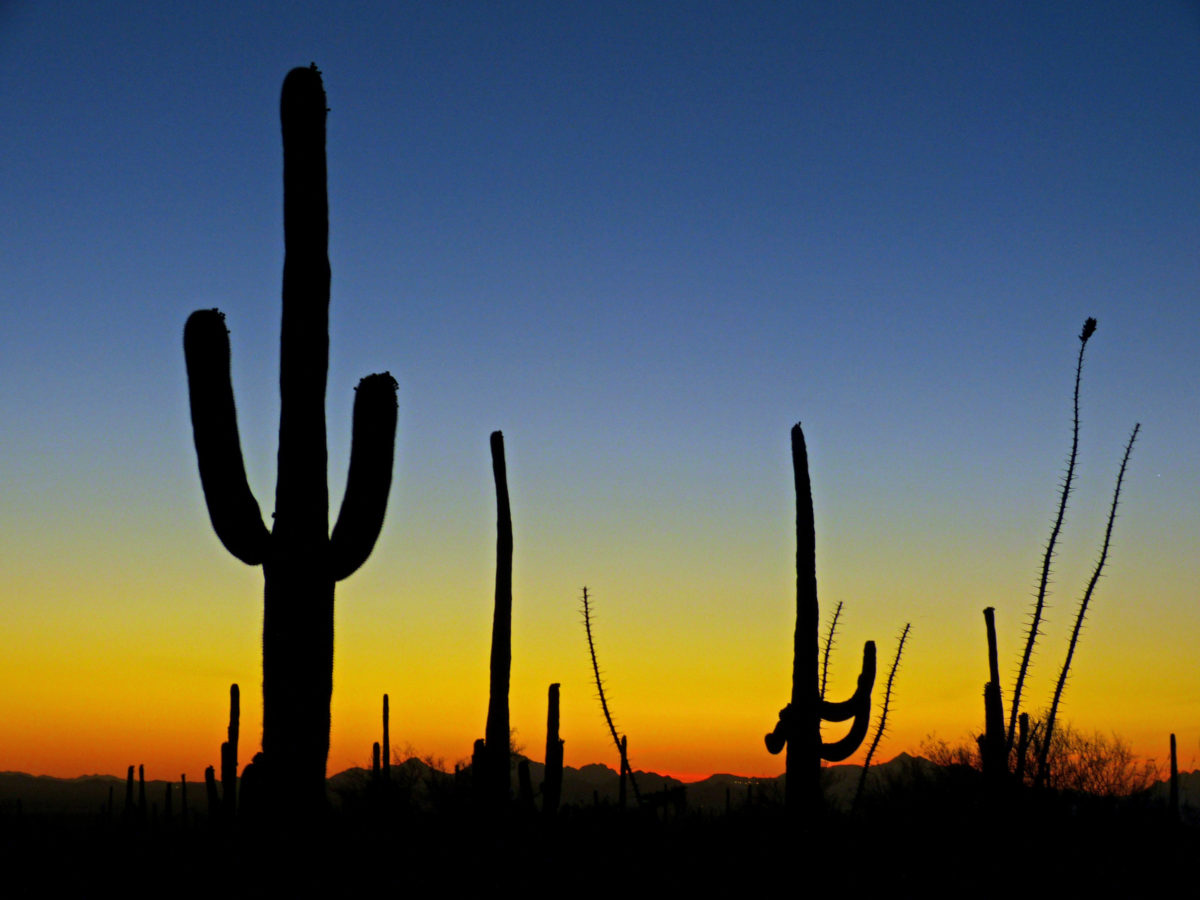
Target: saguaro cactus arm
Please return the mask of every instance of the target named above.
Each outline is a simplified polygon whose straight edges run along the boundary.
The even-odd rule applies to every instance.
[[[840,702],[822,701],[820,706],[821,720],[836,722],[844,721],[860,714],[865,701],[868,707],[876,673],[876,648],[873,641],[868,641],[864,644],[862,665],[855,692],[849,699]]]
[[[838,703],[822,702],[821,707],[821,718],[830,721],[843,721],[853,716],[853,722],[850,730],[845,737],[838,741],[821,743],[821,758],[831,762],[842,762],[857,750],[865,738],[870,723],[870,702],[876,674],[876,648],[873,641],[867,641],[864,646],[862,669],[859,676],[855,693],[849,700]]]
[[[259,506],[248,485],[241,450],[230,373],[230,344],[223,314],[215,309],[195,311],[189,317],[183,334],[193,432],[202,486],[212,525],[222,543],[233,556],[250,565],[259,565],[265,557],[269,538]]]
[[[876,648],[873,641],[867,641],[864,645],[862,665],[855,692],[849,699],[840,702],[820,701],[820,720],[838,722],[854,719],[851,729],[845,737],[836,742],[822,742],[820,758],[833,762],[842,761],[854,753],[864,740],[870,722],[870,700],[876,675]],[[780,753],[798,727],[803,727],[797,720],[793,706],[789,705],[780,711],[780,717],[774,731],[766,736],[767,750],[773,754]]]
[[[370,555],[383,525],[392,476],[397,415],[396,380],[387,372],[364,377],[357,387],[354,407],[350,461],[345,494],[330,540],[330,559],[331,573],[335,581],[344,579],[358,569]]]

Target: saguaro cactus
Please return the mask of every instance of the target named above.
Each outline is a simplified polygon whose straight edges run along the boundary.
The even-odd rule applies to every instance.
[[[123,812],[123,818],[128,821],[132,821],[135,817],[136,813],[136,808],[134,804],[134,782],[135,766],[128,766],[126,786],[125,801]]]
[[[544,779],[542,787],[543,813],[548,817],[552,817],[556,814],[561,796],[564,755],[564,742],[559,736],[560,712],[560,683],[551,683],[548,692],[548,708]]]
[[[991,784],[1003,781],[1008,772],[1008,750],[1005,730],[998,661],[997,639],[993,607],[986,607],[984,611],[988,650],[989,680],[984,687],[985,715],[985,733],[979,740],[983,772]]]
[[[1169,820],[1172,825],[1177,825],[1180,821],[1179,788],[1176,735],[1171,732],[1170,737],[1169,811]]]
[[[381,530],[391,478],[396,417],[396,383],[389,373],[366,376],[359,384],[354,406],[351,457],[344,499],[333,532],[329,534],[325,397],[328,360],[329,267],[325,143],[326,99],[319,71],[315,67],[292,69],[284,82],[281,101],[284,160],[284,225],[285,249],[280,377],[281,405],[274,522],[269,532],[247,483],[240,447],[230,375],[230,347],[222,313],[204,309],[189,316],[184,335],[192,419],[201,480],[213,528],[226,548],[241,561],[264,568],[263,683],[263,774],[267,784],[287,787],[287,796],[303,807],[323,804],[329,740],[333,657],[334,585],[357,570],[368,557]]]
[[[389,721],[389,694],[383,694],[382,713],[382,772],[385,780],[390,780],[390,761],[391,755]]]
[[[489,436],[497,503],[497,552],[494,613],[490,662],[490,692],[485,734],[485,766],[488,772],[484,782],[490,801],[495,804],[507,803],[510,787],[510,760],[509,695],[511,659],[512,570],[513,538],[503,439],[501,431],[495,431]]]
[[[876,674],[876,649],[873,640],[864,644],[862,667],[855,692],[850,699],[837,704],[820,697],[818,634],[819,624],[815,555],[815,523],[806,447],[801,425],[797,423],[791,430],[792,455],[797,506],[796,519],[797,541],[797,609],[791,701],[780,713],[776,728],[764,739],[771,754],[781,753],[786,743],[785,805],[793,816],[812,816],[820,807],[820,763],[822,759],[833,762],[843,761],[857,750],[866,736],[870,718],[870,700]],[[821,740],[821,721],[841,722],[853,718],[851,729],[842,740],[826,743]]]
[[[224,816],[228,819],[235,817],[237,802],[237,783],[238,747],[240,728],[240,688],[235,682],[230,688],[230,712],[227,730],[227,740],[221,744],[221,779]]]
[[[219,812],[221,808],[216,781],[215,770],[211,765],[206,767],[205,774],[206,795],[208,815],[210,823],[214,823],[218,821]]]

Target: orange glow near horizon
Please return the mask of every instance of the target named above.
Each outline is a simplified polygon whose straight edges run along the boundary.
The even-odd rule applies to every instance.
[[[87,564],[59,569],[43,586],[31,581],[18,589],[42,599],[38,621],[0,621],[8,634],[21,634],[0,661],[0,769],[68,777],[89,773],[123,774],[128,764],[146,764],[148,777],[202,780],[206,765],[216,765],[227,722],[229,683],[242,686],[240,762],[247,763],[260,741],[261,572],[229,562],[201,519],[192,529],[197,537],[154,577],[115,577],[99,591]],[[739,581],[693,560],[678,567],[695,574],[675,580],[640,564],[594,586],[597,650],[617,728],[628,736],[634,768],[695,779],[715,773],[771,777],[783,772],[783,756],[770,756],[762,743],[790,692],[794,589],[785,537],[764,535],[776,564]],[[467,571],[438,556],[382,547],[379,559],[338,589],[330,773],[369,764],[372,742],[380,739],[381,694],[390,693],[392,752],[439,759],[448,767],[467,760],[486,719],[491,603],[490,549],[484,511],[477,541],[481,564]],[[841,597],[847,600],[831,665],[830,695],[847,697],[854,687],[863,639],[875,639],[880,663],[872,709],[877,714],[900,625],[914,623],[896,683],[889,725],[875,759],[918,753],[927,736],[960,744],[981,727],[986,662],[981,608],[998,595],[1021,596],[1019,577],[973,600],[969,584],[951,605],[928,583],[884,584],[833,555],[821,584],[823,619]],[[1119,734],[1140,755],[1164,762],[1169,731],[1178,734],[1181,768],[1195,768],[1200,750],[1200,686],[1190,661],[1191,623],[1169,630],[1143,621],[1141,608],[1120,599],[1139,595],[1131,567],[1117,567],[1102,586],[1077,655],[1060,717],[1079,729]],[[556,560],[525,561],[519,540],[514,601],[511,716],[517,742],[534,761],[544,757],[547,684],[561,682],[566,765],[616,764],[616,755],[598,705],[575,589],[561,597],[557,585],[570,580]],[[1070,621],[1060,610],[1040,642],[1024,706],[1036,713],[1050,697]],[[997,607],[1002,657],[1009,666],[1022,640],[1024,601]],[[1186,591],[1160,584],[1160,604],[1184,608]],[[839,737],[845,725],[826,725],[827,739]],[[1078,576],[1064,559],[1063,578]],[[857,597],[894,597],[885,604]],[[636,601],[654,595],[653,609]]]
[[[3,769],[64,777],[93,773],[123,775],[128,765],[146,764],[148,778],[202,781],[206,765],[216,765],[228,715],[228,688],[211,679],[155,679],[150,663],[140,677],[114,663],[108,669],[65,654],[47,667],[57,678],[27,678],[22,689],[10,690],[0,702],[3,719]],[[681,693],[668,684],[637,698],[623,686],[639,676],[633,665],[610,680],[619,729],[628,734],[633,767],[690,781],[718,773],[770,778],[783,773],[784,757],[767,754],[761,737],[772,727],[786,689],[786,666],[778,690],[748,691],[739,698],[713,690],[703,701],[685,702],[707,686],[693,672],[693,687]],[[448,768],[469,760],[473,740],[482,734],[486,710],[487,675],[481,663],[468,679],[442,684],[442,696],[417,688],[415,680],[391,692],[391,739],[394,758],[432,758]],[[881,763],[904,751],[915,756],[930,735],[955,745],[969,740],[982,721],[982,702],[972,689],[955,703],[939,699],[949,680],[945,667],[923,675],[921,666],[909,661],[898,676],[891,721],[875,757]],[[1061,716],[1078,729],[1119,735],[1139,754],[1165,766],[1167,733],[1161,726],[1162,710],[1147,712],[1132,704],[1097,715],[1113,686],[1103,675],[1081,667]],[[367,693],[366,680],[382,686],[388,679],[349,664],[336,680],[329,773],[370,764],[372,742],[381,739],[381,691]],[[584,665],[562,687],[562,732],[567,766],[601,763],[616,769],[616,756]],[[535,762],[544,759],[545,689],[519,670],[514,677],[511,707],[517,745]],[[261,727],[259,691],[256,682],[242,677],[240,764],[244,765],[257,749]],[[1165,698],[1170,718],[1185,725],[1197,719],[1195,703],[1184,696]],[[1197,735],[1178,728],[1181,770],[1198,767]],[[17,649],[6,661],[5,683],[20,684],[14,673],[43,667]],[[825,725],[826,739],[836,739],[846,725]],[[863,747],[848,762],[860,764],[874,731],[874,724]],[[1162,678],[1162,669],[1147,675]]]

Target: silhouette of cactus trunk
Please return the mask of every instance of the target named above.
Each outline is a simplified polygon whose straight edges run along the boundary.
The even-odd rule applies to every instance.
[[[549,819],[556,815],[561,797],[563,774],[564,742],[559,736],[560,714],[560,683],[553,683],[549,686],[544,778],[542,788],[543,812]]]
[[[391,747],[390,742],[390,726],[389,695],[384,693],[382,704],[382,772],[385,780],[390,780],[391,775],[390,770]]]
[[[284,82],[281,99],[284,164],[284,226],[285,248],[280,376],[281,405],[274,524],[268,532],[247,482],[240,447],[230,374],[230,347],[222,313],[204,309],[189,316],[184,335],[194,436],[203,488],[213,528],[226,548],[241,561],[264,568],[262,782],[284,807],[319,808],[324,805],[332,687],[334,586],[367,560],[382,527],[391,478],[396,417],[396,383],[389,373],[368,376],[359,383],[354,406],[351,457],[344,499],[333,532],[329,534],[325,397],[328,362],[328,311],[330,279],[325,144],[326,99],[319,71],[315,67],[292,69]]]
[[[870,717],[870,700],[876,673],[876,649],[873,640],[864,644],[862,667],[854,694],[846,701],[835,703],[822,699],[820,691],[819,646],[819,608],[817,591],[815,549],[815,522],[806,446],[801,426],[798,422],[792,429],[791,437],[796,506],[797,615],[795,632],[791,702],[781,711],[776,728],[764,738],[768,751],[774,755],[787,748],[785,768],[785,807],[793,818],[810,820],[818,815],[822,805],[820,782],[821,760],[836,762],[845,760],[859,748],[867,733]],[[821,721],[840,722],[853,719],[849,732],[842,740],[826,743],[821,739]]]
[[[989,680],[984,687],[985,715],[985,734],[979,739],[982,769],[986,779],[993,784],[1001,783],[1008,774],[1008,751],[1000,683],[997,639],[993,606],[983,610],[985,620],[988,650]]]
[[[485,766],[487,770],[484,787],[491,804],[502,805],[508,801],[510,786],[510,753],[509,694],[511,659],[512,571],[513,539],[503,439],[501,431],[495,431],[489,436],[497,503],[497,551],[494,612],[490,661],[490,693],[485,735]]]
[[[240,687],[235,683],[230,687],[230,716],[227,731],[227,741],[221,744],[221,774],[224,818],[232,820],[236,813],[238,750],[240,727]]]
[[[1179,788],[1176,735],[1171,732],[1169,746],[1169,822],[1173,825],[1179,825],[1180,819]]]

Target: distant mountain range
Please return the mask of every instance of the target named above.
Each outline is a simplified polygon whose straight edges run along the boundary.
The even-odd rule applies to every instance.
[[[125,805],[126,779],[115,776],[90,775],[67,779],[3,771],[0,775],[0,815],[11,816],[19,806],[23,813],[45,815],[98,815],[110,806],[118,815]],[[688,809],[717,812],[751,803],[783,798],[783,777],[758,778],[718,773],[700,781],[685,783],[671,777],[638,770],[634,775],[643,798],[656,796],[660,803],[673,804],[682,796]],[[580,768],[564,767],[562,802],[568,804],[616,803],[618,793],[619,773],[604,765],[591,763]],[[442,772],[415,757],[391,768],[393,781],[410,790],[413,802],[426,803],[438,785],[449,787],[456,775]],[[890,761],[871,767],[867,789],[872,790],[884,785],[905,784],[918,777],[938,774],[938,767],[926,759],[902,753]],[[847,810],[856,791],[861,765],[840,765],[825,768],[825,795],[837,806]],[[337,804],[367,788],[371,779],[370,771],[353,767],[329,778],[330,795]],[[1200,820],[1200,770],[1179,774],[1181,804],[1188,818]],[[147,804],[158,815],[165,808],[167,781],[146,781]],[[187,801],[191,809],[207,812],[205,784],[192,782],[187,785]],[[544,764],[529,760],[531,781],[536,793],[544,777]],[[1150,791],[1152,802],[1166,804],[1168,792],[1167,782],[1158,782]],[[172,782],[172,806],[176,815],[182,807],[181,783]],[[513,790],[516,797],[518,786],[514,765]],[[134,785],[135,803],[139,787]]]

